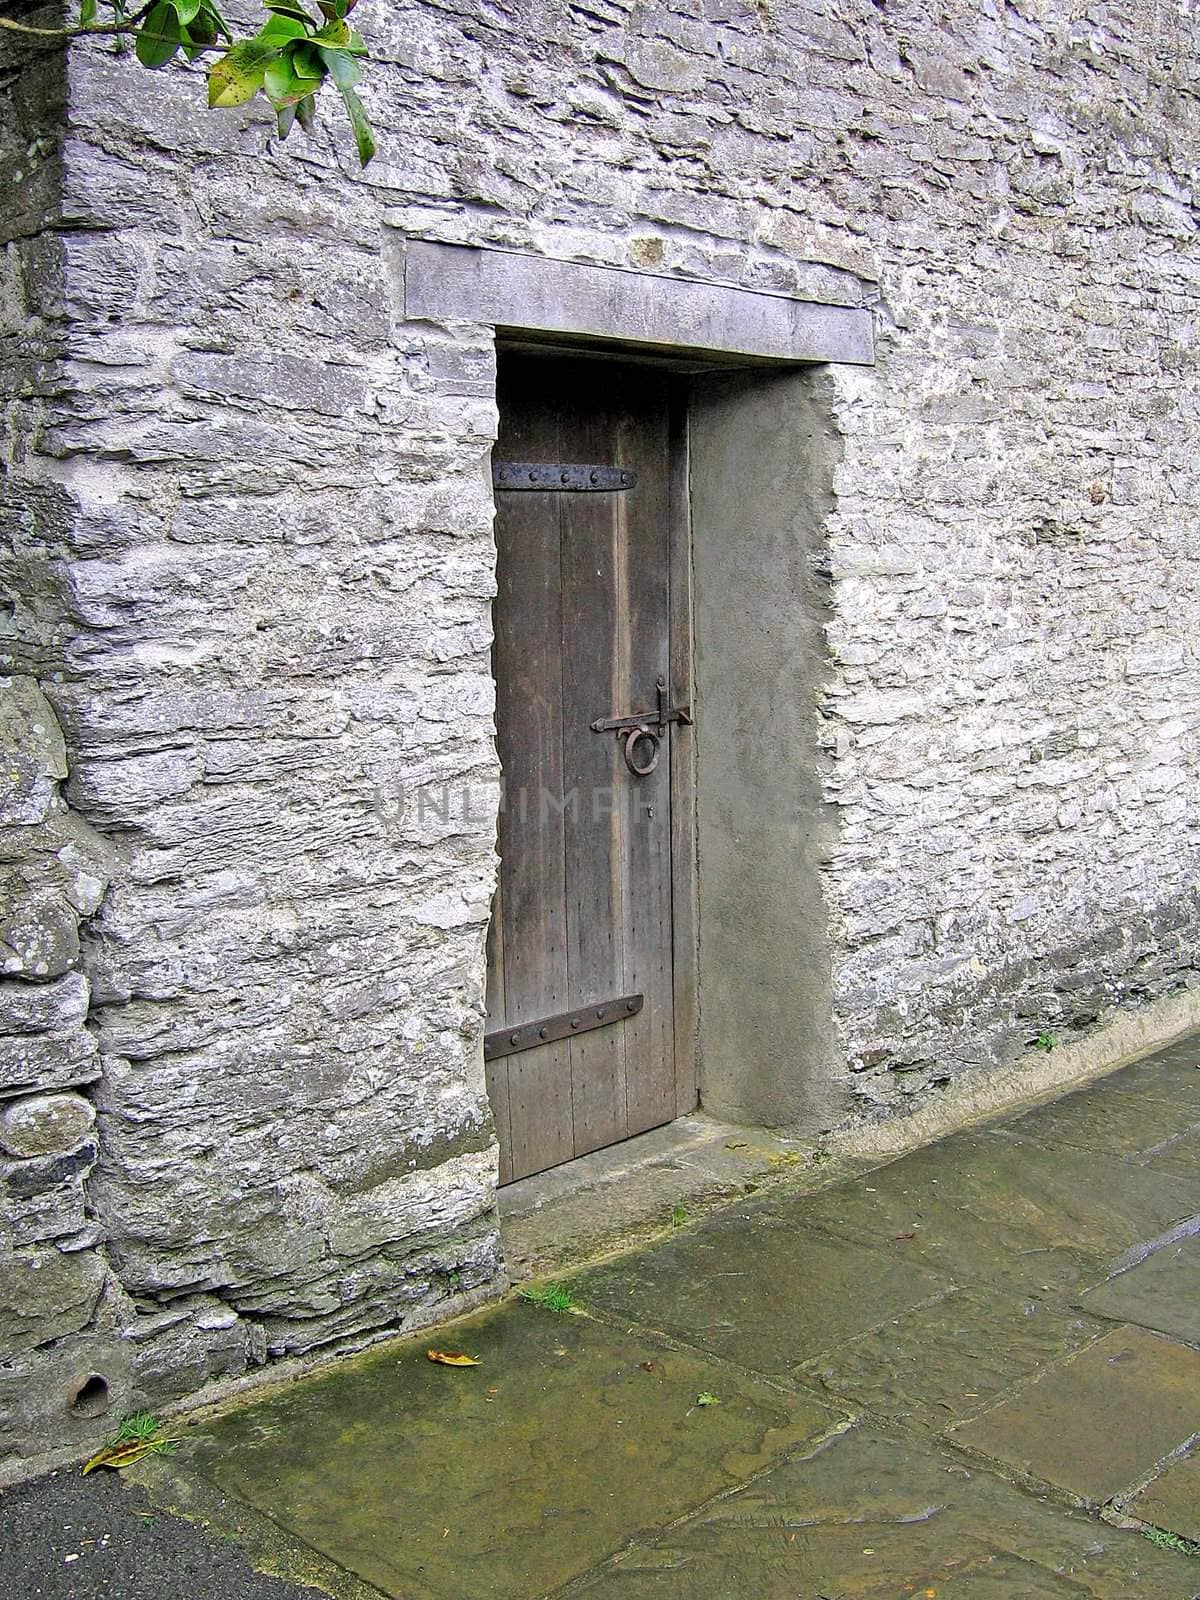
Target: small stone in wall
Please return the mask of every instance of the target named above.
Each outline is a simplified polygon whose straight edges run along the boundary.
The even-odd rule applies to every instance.
[[[26,1158],[66,1153],[90,1131],[96,1121],[94,1107],[81,1096],[70,1094],[45,1094],[31,1096],[10,1102],[0,1107],[0,1148],[10,1156]]]
[[[0,955],[4,971],[40,979],[59,977],[75,968],[79,960],[78,915],[57,890],[31,888],[16,874],[6,874],[0,884],[0,891],[6,903],[6,914],[0,914]]]
[[[0,677],[0,823],[7,825],[36,824],[45,820],[57,792],[57,782],[68,775],[63,736],[51,707],[31,676]]]

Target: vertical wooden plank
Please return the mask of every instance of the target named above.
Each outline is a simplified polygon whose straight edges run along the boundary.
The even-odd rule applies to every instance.
[[[495,605],[495,653],[500,754],[505,780],[505,802],[500,828],[504,1024],[523,1022],[563,1010],[567,1004],[563,819],[553,799],[563,791],[562,741],[560,533],[558,495],[498,495],[496,528],[499,557],[498,593]],[[506,1058],[512,1176],[522,1176],[569,1159],[573,1153],[569,1051],[561,1041]],[[536,363],[513,363],[504,375],[498,454],[518,459],[556,459],[559,446],[556,407],[547,401]]]
[[[626,1024],[628,1129],[631,1134],[668,1122],[675,1114],[675,1086],[671,952],[671,733],[664,735],[655,772],[641,778],[624,769],[628,796],[622,808],[624,835],[623,900],[625,989],[646,995],[643,1010]],[[625,554],[620,606],[625,636],[622,657],[629,710],[655,707],[659,677],[670,680],[669,618],[670,490],[668,469],[666,383],[663,375],[630,372],[624,383],[625,400],[619,434],[621,452],[639,472],[638,489],[622,498]]]
[[[611,714],[616,698],[627,692],[619,660],[617,600],[619,568],[618,517],[623,494],[562,495],[564,768],[569,776],[573,802],[565,824],[569,988],[572,1006],[606,1000],[621,992],[623,974],[619,795],[615,736],[592,732],[591,721]],[[570,1041],[575,1154],[580,1155],[622,1139],[627,1135],[625,1024],[616,1024]],[[608,375],[571,366],[562,373],[568,384],[563,397],[562,460],[621,466],[612,416],[605,400]]]
[[[699,1104],[697,1047],[698,1027],[695,793],[695,736],[690,728],[673,732],[671,759],[671,810],[672,954],[675,1063],[675,1116],[685,1116]],[[694,703],[692,659],[692,577],[688,397],[684,379],[673,383],[668,398],[669,417],[668,432],[670,499],[670,632],[671,684],[680,703]]]
[[[493,899],[487,937],[486,972],[485,1033],[498,1029],[505,1022],[503,941],[502,881],[498,880]],[[499,1148],[499,1183],[504,1184],[513,1180],[511,1120],[508,1086],[508,1061],[502,1059],[485,1063],[486,1089],[494,1120]]]

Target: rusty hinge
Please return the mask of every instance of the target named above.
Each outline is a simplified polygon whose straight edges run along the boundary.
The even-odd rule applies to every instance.
[[[484,1060],[488,1061],[529,1049],[542,1044],[573,1036],[626,1019],[640,1012],[644,1003],[644,995],[639,993],[585,1006],[526,1024],[504,1028],[484,1035]]]
[[[639,480],[636,470],[612,466],[581,464],[542,464],[492,460],[492,484],[496,490],[535,492],[621,492],[634,488]]]

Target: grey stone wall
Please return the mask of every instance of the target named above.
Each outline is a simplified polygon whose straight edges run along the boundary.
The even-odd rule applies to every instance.
[[[487,555],[490,348],[434,334],[399,350],[391,343],[382,273],[340,228],[308,243],[304,189],[280,163],[276,196],[294,215],[247,253],[238,191],[259,186],[250,153],[202,192],[182,161],[164,183],[151,153],[113,155],[127,134],[107,107],[90,145],[62,137],[62,59],[46,56],[9,86],[3,122],[14,206],[4,259],[6,416],[0,732],[0,959],[0,1227],[0,1457],[80,1444],[138,1405],[154,1407],[275,1356],[349,1345],[462,1305],[502,1284],[494,1214],[495,1154],[479,1058],[481,951],[493,866],[491,837],[440,804],[441,782],[479,772],[472,805],[495,788],[486,653],[492,579]],[[160,85],[104,51],[72,63],[78,118],[107,81],[146,119]],[[195,83],[167,81],[168,113],[238,150],[244,131],[197,112]],[[230,231],[196,213],[224,192],[232,209]]]
[[[913,4],[594,0],[586,5],[364,4],[358,14],[376,57],[366,87],[382,153],[361,176],[332,108],[315,138],[276,149],[264,111],[206,116],[197,75],[173,68],[149,78],[100,46],[71,56],[69,133],[58,156],[55,82],[21,78],[2,127],[11,148],[35,148],[6,250],[5,305],[18,399],[6,410],[12,670],[39,682],[65,740],[22,686],[47,741],[35,791],[65,795],[111,883],[84,901],[79,965],[18,978],[14,1016],[47,994],[77,995],[46,1078],[26,1073],[4,1125],[5,1159],[35,1182],[38,1139],[65,1140],[61,1231],[36,1241],[62,1281],[0,1377],[44,1398],[42,1437],[66,1439],[61,1380],[80,1338],[113,1391],[160,1401],[272,1354],[311,1351],[430,1315],[498,1282],[492,1137],[480,1064],[482,950],[493,875],[490,494],[484,465],[495,427],[489,330],[399,320],[393,283],[406,237],[484,243],[842,301],[877,283],[878,370],[832,373],[831,424],[842,437],[829,539],[833,613],[821,729],[840,842],[824,871],[848,1094],[873,1110],[934,1093],[946,1078],[1194,979],[1197,906],[1196,303],[1197,48],[1190,20],[1170,5]],[[21,862],[55,859],[40,905],[70,900],[47,820],[22,824]],[[460,796],[447,815],[413,797],[445,783]],[[74,1049],[93,1064],[83,1085],[62,1064]],[[44,1063],[33,1025],[4,1024]],[[33,1431],[7,1401],[10,1433]]]

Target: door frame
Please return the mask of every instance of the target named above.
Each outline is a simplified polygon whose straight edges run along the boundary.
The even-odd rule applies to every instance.
[[[385,230],[385,250],[401,320],[431,323],[481,356],[495,345],[622,361],[647,361],[691,380],[676,426],[672,505],[685,517],[686,541],[672,527],[672,670],[683,651],[698,714],[682,759],[673,763],[672,912],[676,994],[677,1104],[682,1115],[700,1100],[706,1112],[728,1122],[810,1132],[833,1127],[848,1107],[849,1083],[833,1005],[834,929],[827,906],[825,876],[839,837],[836,810],[821,787],[825,758],[820,731],[829,667],[826,588],[843,400],[859,395],[870,374],[844,381],[837,368],[872,369],[878,284],[845,271],[833,285],[826,263],[791,260],[792,293],[769,292],[668,272],[648,272],[490,246],[436,241]],[[726,628],[730,596],[755,622],[751,628]]]
[[[677,724],[671,730],[671,821],[672,982],[673,986],[676,1118],[690,1114],[700,1103],[698,1048],[699,1016],[699,939],[697,886],[696,744],[695,729]],[[673,381],[669,409],[669,641],[670,681],[674,691],[687,703],[695,706],[695,681],[690,478],[689,403],[685,378],[678,377]]]

